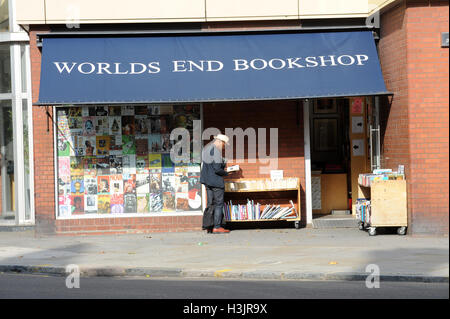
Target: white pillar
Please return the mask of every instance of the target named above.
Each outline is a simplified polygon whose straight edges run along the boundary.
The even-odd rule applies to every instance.
[[[304,149],[305,171],[305,182],[306,216],[306,223],[310,225],[312,224],[312,202],[311,179],[311,163],[310,140],[310,117],[309,113],[310,105],[310,100],[304,100],[303,103],[304,132]]]

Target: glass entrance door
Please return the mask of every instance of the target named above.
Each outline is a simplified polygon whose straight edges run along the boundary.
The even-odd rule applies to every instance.
[[[1,193],[0,204],[0,218],[4,220],[10,220],[14,221],[15,217],[15,208],[14,165],[14,154],[13,131],[12,111],[11,102],[7,100],[0,101],[0,187]]]

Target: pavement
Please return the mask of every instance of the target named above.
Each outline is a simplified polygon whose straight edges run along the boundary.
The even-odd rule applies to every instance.
[[[0,272],[38,273],[42,274],[65,275],[67,265],[76,265],[83,276],[144,276],[148,278],[178,277],[183,278],[215,278],[289,280],[365,280],[370,275],[375,276],[379,274],[381,281],[448,282],[449,274],[449,237],[403,236],[388,233],[369,237],[367,232],[352,228],[340,229],[253,229],[235,230],[227,234],[207,234],[201,231],[193,232],[136,234],[68,237],[64,236],[36,237],[33,231],[17,232],[0,232]]]

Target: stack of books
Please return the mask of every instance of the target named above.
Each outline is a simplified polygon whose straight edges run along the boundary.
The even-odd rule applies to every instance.
[[[247,200],[247,204],[234,204],[230,201],[224,204],[224,216],[227,221],[253,220],[270,219],[293,219],[297,218],[297,211],[292,201],[290,201],[291,207],[282,207],[279,205],[271,205],[273,204],[265,205],[263,209],[261,204],[257,203],[255,204],[253,200]]]

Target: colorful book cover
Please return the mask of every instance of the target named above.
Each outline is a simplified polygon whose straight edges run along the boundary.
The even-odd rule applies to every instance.
[[[112,194],[123,194],[124,191],[123,186],[123,176],[122,174],[118,174],[116,175],[110,175],[110,190]]]
[[[81,117],[82,115],[82,107],[70,107],[69,110],[69,116],[72,117]]]
[[[75,132],[71,135],[70,140],[71,147],[70,150],[70,155],[73,156],[83,156],[85,155],[84,144],[84,137],[82,136],[82,132]]]
[[[96,152],[96,137],[94,136],[85,136],[84,139],[84,150],[85,156],[93,156],[97,155]]]
[[[136,174],[136,156],[134,155],[124,155],[122,156],[123,174]]]
[[[100,136],[109,135],[109,124],[108,117],[95,117],[95,127],[96,135]]]
[[[135,126],[135,134],[138,135],[148,135],[149,133],[150,122],[146,115],[136,115],[134,120]]]
[[[95,136],[96,133],[95,128],[95,118],[93,117],[82,117],[83,125],[83,135],[86,136]]]
[[[137,211],[137,201],[136,194],[131,193],[127,193],[125,194],[124,195],[124,212],[127,213],[136,213]]]
[[[125,155],[131,155],[136,154],[136,149],[135,136],[131,135],[122,135],[122,153]]]
[[[62,157],[58,158],[58,175],[61,176],[69,176],[71,175],[70,166],[70,157]]]
[[[139,194],[148,194],[149,192],[149,184],[150,178],[149,174],[136,174],[136,193]]]
[[[110,214],[111,212],[110,199],[110,195],[98,195],[98,208],[97,212],[100,214]]]
[[[135,138],[136,148],[136,154],[139,155],[144,156],[148,155],[148,138],[147,136],[143,137],[144,136],[139,136]]]
[[[70,163],[71,175],[84,175],[83,168],[83,157],[70,156]]]
[[[122,156],[116,155],[110,155],[109,158],[109,164],[110,166],[109,170],[111,175],[118,174],[122,174],[123,172],[123,165],[122,160],[123,162]]]
[[[83,214],[84,212],[84,195],[71,195],[71,202],[72,210],[72,214]]]
[[[122,120],[121,116],[111,116],[108,118],[109,124],[109,135],[122,135]]]
[[[175,211],[175,194],[172,192],[163,192],[162,198],[163,200],[163,207],[162,211],[167,212]]]
[[[61,194],[62,195],[58,195],[58,205],[71,205],[71,195]]]
[[[110,137],[106,135],[101,135],[103,136],[96,136],[96,141],[97,155],[109,155],[110,143]]]
[[[58,136],[58,155],[59,157],[63,157],[70,156],[71,153],[70,142],[64,138],[59,138]]]
[[[161,191],[161,170],[155,169],[154,169],[150,171],[150,193],[157,193]]]
[[[135,123],[134,116],[122,116],[122,135],[135,135]]]
[[[150,153],[160,153],[162,150],[161,145],[161,135],[159,134],[150,134],[148,138],[148,148]]]
[[[93,156],[91,157],[84,157],[83,160],[84,175],[86,176],[95,177],[97,176],[97,158]]]
[[[136,192],[136,175],[134,174],[131,174],[127,175],[123,175],[124,187],[124,192],[125,194],[130,193],[135,194]]]
[[[97,199],[98,199],[96,195],[85,195],[84,200],[85,198],[84,209],[85,213],[97,213],[98,208],[97,203]]]
[[[111,197],[111,213],[114,214],[120,214],[124,213],[124,195],[122,194],[112,194]]]
[[[85,175],[84,178],[85,194],[88,195],[97,195],[98,191],[97,183],[97,179],[96,177],[88,176]]]
[[[149,196],[149,211],[152,212],[161,212],[163,207],[162,196],[163,195],[159,192],[157,193],[151,193]]]
[[[162,159],[161,154],[149,154],[149,168],[152,169],[157,169],[162,167]]]
[[[137,212],[140,213],[145,213],[149,212],[149,194],[138,194],[137,197]]]
[[[59,177],[58,178],[58,195],[71,195],[71,176],[61,176]]]
[[[110,135],[110,150],[109,154],[112,155],[122,155],[123,151],[122,150],[122,135]]]
[[[170,152],[171,149],[173,145],[171,140],[170,139],[170,134],[161,134],[161,152],[165,152],[166,153]]]
[[[175,166],[171,159],[170,154],[162,154],[161,158],[162,162],[162,172],[165,173],[171,173],[175,172]]]
[[[176,210],[179,211],[188,211],[189,209],[189,202],[187,193],[176,193]]]
[[[191,210],[197,210],[201,208],[201,194],[200,171],[200,166],[194,167],[189,166],[191,167],[188,167],[188,194],[189,206]]]
[[[110,167],[109,156],[100,156],[96,158],[97,174],[98,176],[103,175],[103,176],[111,174],[110,173]]]
[[[140,116],[146,115],[145,116],[148,114],[148,106],[140,105],[138,105],[134,107],[135,113],[135,115]]]
[[[136,170],[137,174],[148,174],[149,172],[149,157],[147,156],[139,156],[139,154],[136,158]]]
[[[109,194],[110,192],[110,185],[109,176],[99,176],[97,177],[98,189],[98,194]]]

